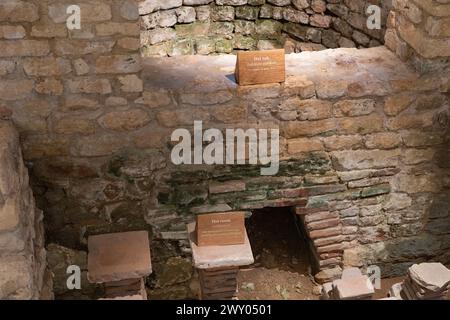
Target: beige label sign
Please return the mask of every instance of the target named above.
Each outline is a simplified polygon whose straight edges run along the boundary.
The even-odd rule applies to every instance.
[[[212,246],[233,245],[244,244],[245,240],[245,212],[231,212],[229,213],[220,213],[201,215],[197,216],[197,222],[196,226],[197,236],[197,246]]]
[[[284,48],[279,50],[253,51],[243,51],[238,53],[235,75],[237,83],[240,85],[252,85],[256,84],[279,83],[284,82],[286,77],[285,56],[285,52]]]

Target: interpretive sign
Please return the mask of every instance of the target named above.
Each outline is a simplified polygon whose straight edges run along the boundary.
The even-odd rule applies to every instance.
[[[226,213],[219,213],[199,215],[197,217],[196,229],[197,235],[197,246],[212,246],[235,245],[244,244],[246,232],[245,231],[245,212],[228,212]]]
[[[252,85],[257,84],[280,83],[285,81],[286,74],[285,67],[285,50],[283,49],[276,50],[254,51],[244,51],[238,52],[235,75],[236,80],[239,85]]]

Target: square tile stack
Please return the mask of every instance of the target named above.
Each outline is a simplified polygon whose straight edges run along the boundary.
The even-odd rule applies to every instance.
[[[325,300],[371,300],[373,295],[375,291],[370,279],[365,275],[364,276],[358,268],[348,268],[343,271],[341,279],[336,280],[332,282],[324,284],[323,289],[322,298]]]
[[[238,266],[233,268],[215,269],[207,269],[199,270],[199,276],[201,288],[201,296],[203,300],[228,300],[233,299],[236,294],[237,288],[237,275],[239,270]]]
[[[448,292],[450,285],[450,270],[440,263],[423,263],[419,264],[415,264],[409,268],[407,279],[402,284],[401,296],[408,300],[447,300]]]
[[[251,265],[254,261],[253,254],[247,233],[245,233],[245,240],[244,244],[237,245],[217,246],[205,246],[201,247],[196,244],[196,230],[195,223],[187,224],[194,265],[199,274],[200,284],[200,299],[205,300],[230,300],[235,298],[237,291],[237,277],[240,266],[244,266]]]
[[[88,237],[88,280],[92,283],[104,284],[105,289],[106,299],[123,300],[147,300],[145,288],[144,278],[152,273],[149,239],[147,231],[140,231],[136,232],[131,232],[107,234]]]

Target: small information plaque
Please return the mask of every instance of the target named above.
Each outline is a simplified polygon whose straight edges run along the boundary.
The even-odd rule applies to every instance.
[[[254,51],[244,51],[238,52],[235,75],[236,80],[239,85],[251,85],[258,84],[279,83],[284,82],[286,77],[285,64],[285,49],[278,49],[276,50]]]
[[[197,216],[196,230],[197,238],[197,246],[214,246],[237,245],[245,243],[245,212],[228,212],[226,213],[219,213],[200,215]]]

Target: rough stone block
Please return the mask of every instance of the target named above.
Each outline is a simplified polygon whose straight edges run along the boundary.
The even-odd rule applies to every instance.
[[[109,4],[99,2],[93,3],[95,2],[89,3],[80,3],[80,8],[83,16],[83,21],[88,22],[98,22],[111,20],[112,17],[111,8]],[[55,3],[49,5],[48,10],[48,14],[52,21],[56,23],[66,23],[68,17],[67,10],[68,5],[64,3]]]
[[[120,111],[108,113],[103,116],[99,119],[99,123],[104,127],[113,130],[121,130],[130,131],[135,130],[146,125],[150,120],[149,114],[140,109],[132,109],[127,111]]]
[[[102,74],[109,73],[135,73],[140,71],[142,67],[141,63],[141,59],[139,55],[115,55],[113,56],[105,56],[99,57],[96,61],[96,73]]]
[[[37,56],[43,56],[47,55],[50,51],[49,42],[42,40],[25,40],[3,41],[0,40],[0,46],[3,50],[0,50],[0,57],[14,57]]]
[[[84,41],[73,39],[69,40],[65,39],[55,41],[55,47],[54,51],[57,55],[68,56],[73,56],[93,54],[102,54],[110,52],[115,44],[115,41],[109,41],[111,40],[103,41]]]
[[[33,273],[31,266],[30,257],[22,256],[11,256],[9,257],[3,257],[0,260],[0,298],[5,299],[28,300],[33,298],[36,294],[33,292],[34,286],[32,275]]]
[[[24,60],[23,64],[24,70],[28,76],[58,76],[65,75],[71,72],[72,68],[71,67],[70,61],[62,58],[57,58],[48,57],[44,58],[29,58]]]
[[[99,79],[88,77],[82,78],[77,78],[67,81],[68,87],[71,93],[91,93],[104,94],[108,94],[112,92],[112,88],[110,83],[108,79]]]
[[[135,23],[128,23],[110,22],[99,24],[95,25],[97,37],[98,36],[102,37],[118,35],[129,36],[139,36],[140,32],[139,24]]]
[[[13,22],[33,22],[39,19],[39,10],[38,6],[32,3],[24,1],[12,1],[9,0],[0,2],[0,21]]]

